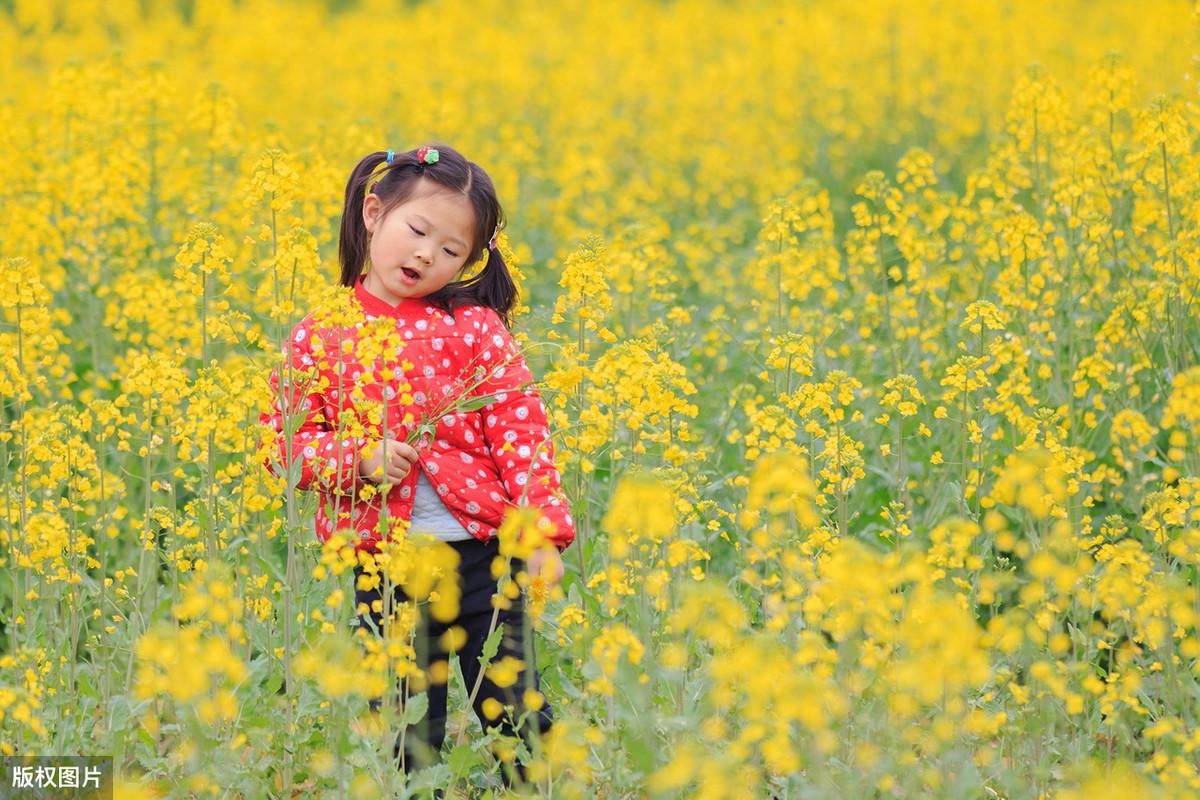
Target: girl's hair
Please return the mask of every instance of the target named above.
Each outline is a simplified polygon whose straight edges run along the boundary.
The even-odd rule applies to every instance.
[[[475,214],[476,225],[470,251],[475,254],[486,253],[486,262],[479,273],[464,281],[453,281],[424,299],[452,316],[458,306],[480,304],[494,309],[507,327],[511,326],[509,314],[517,299],[516,286],[499,249],[487,247],[493,230],[503,229],[505,220],[493,183],[485,171],[456,150],[444,144],[433,144],[439,155],[436,163],[428,164],[417,159],[417,149],[395,153],[391,166],[386,164],[386,151],[376,151],[364,157],[355,167],[347,183],[339,239],[340,285],[351,288],[362,274],[369,251],[369,237],[363,219],[363,208],[368,189],[382,199],[384,215],[414,195],[422,178],[448,191],[460,193],[470,202]],[[481,256],[477,255],[464,266],[473,265]]]

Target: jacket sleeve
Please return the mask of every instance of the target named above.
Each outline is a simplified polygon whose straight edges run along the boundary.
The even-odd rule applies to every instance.
[[[333,494],[355,495],[366,483],[359,475],[361,451],[367,442],[366,438],[349,436],[334,430],[325,416],[327,379],[314,352],[313,338],[315,331],[308,318],[296,326],[281,355],[282,360],[271,373],[272,407],[260,416],[260,421],[273,436],[273,447],[268,448],[264,464],[271,473],[300,490],[315,490]]]
[[[502,484],[516,505],[537,507],[553,527],[546,535],[562,552],[575,538],[575,528],[557,467],[544,404],[532,380],[532,374],[516,342],[495,311],[485,307],[479,332],[474,347],[474,365],[482,368],[486,377],[476,391],[481,395],[494,395],[496,400],[480,409],[486,446],[500,473]]]

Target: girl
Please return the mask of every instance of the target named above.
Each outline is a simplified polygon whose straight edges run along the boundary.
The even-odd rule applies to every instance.
[[[276,407],[262,419],[274,431],[276,446],[268,467],[300,488],[321,492],[315,530],[323,542],[336,530],[354,530],[359,549],[372,550],[391,533],[387,521],[401,520],[448,543],[458,553],[461,596],[457,618],[445,623],[422,614],[416,650],[422,667],[428,670],[428,711],[418,734],[397,737],[396,755],[410,772],[418,756],[436,755],[445,737],[448,661],[447,642],[466,636],[458,651],[468,693],[481,678],[479,656],[493,623],[493,597],[498,591],[491,564],[498,551],[497,530],[508,509],[522,504],[540,509],[543,538],[552,544],[513,564],[553,585],[564,573],[560,554],[574,539],[574,526],[560,482],[544,408],[508,326],[517,291],[496,243],[504,216],[488,174],[453,149],[441,144],[401,153],[375,152],[359,161],[347,183],[339,244],[341,280],[369,322],[383,317],[400,348],[382,353],[382,381],[354,359],[353,339],[363,326],[320,324],[312,313],[296,326],[289,344],[293,381],[282,380],[287,402],[279,402],[280,371],[272,375]],[[515,721],[530,710],[520,734],[548,730],[554,717],[541,692],[536,664],[526,662],[524,605],[521,598],[496,604],[501,647],[490,663],[520,664],[518,679],[497,685],[485,670],[472,703],[481,723],[517,735]],[[377,578],[355,567],[358,624],[381,629],[383,605]],[[369,398],[384,408],[383,424],[357,413],[355,398]],[[474,402],[447,410],[464,385],[472,385]],[[294,375],[301,370],[317,373],[315,383],[296,388]],[[411,445],[405,442],[415,420],[425,420],[424,434]],[[464,281],[465,272],[482,260],[482,271]],[[397,585],[394,607],[408,599]],[[299,427],[285,419],[302,415]]]

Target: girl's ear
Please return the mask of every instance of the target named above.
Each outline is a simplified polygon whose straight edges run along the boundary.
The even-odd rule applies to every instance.
[[[376,195],[372,193],[365,198],[363,206],[363,221],[367,231],[373,234],[375,229],[382,206],[382,200]]]

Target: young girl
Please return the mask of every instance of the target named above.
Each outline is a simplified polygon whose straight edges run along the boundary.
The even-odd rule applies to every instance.
[[[493,596],[498,590],[491,563],[498,552],[497,530],[507,510],[517,505],[537,506],[548,547],[534,552],[521,567],[553,586],[563,575],[560,553],[574,540],[574,526],[560,482],[544,406],[508,326],[517,291],[496,241],[504,217],[489,175],[452,148],[439,144],[401,153],[375,152],[360,160],[347,182],[339,245],[342,286],[349,287],[368,320],[388,319],[403,347],[381,356],[390,367],[382,381],[369,380],[347,344],[362,328],[318,324],[311,313],[295,327],[289,345],[292,366],[319,373],[317,383],[292,392],[284,378],[285,404],[279,401],[280,372],[271,376],[277,404],[263,420],[274,431],[277,450],[268,466],[280,476],[291,474],[298,488],[322,492],[315,529],[323,542],[336,530],[354,530],[359,549],[377,549],[382,517],[403,521],[448,543],[458,554],[461,597],[457,619],[447,622],[422,617],[416,653],[428,672],[428,713],[418,733],[397,738],[396,753],[407,771],[438,751],[446,735],[448,631],[457,626],[467,635],[457,651],[468,693],[480,677],[479,657],[493,620]],[[472,705],[483,726],[498,725],[507,735],[528,734],[530,724],[544,733],[554,721],[524,641],[524,606],[520,596],[498,612],[503,634],[493,664],[510,657],[523,663],[517,682],[498,687],[485,672]],[[380,588],[355,568],[358,622],[378,632],[383,621]],[[469,383],[485,406],[472,410],[446,414],[445,402]],[[372,424],[354,406],[354,397],[367,397],[386,407],[386,427]],[[411,429],[400,422],[427,420],[440,403],[442,415],[413,446],[404,442]],[[357,437],[344,433],[351,418],[378,435]],[[483,270],[465,281],[464,274],[481,260]],[[408,599],[397,585],[393,608]],[[526,725],[518,732],[514,723],[528,709]],[[287,418],[304,415],[298,429]],[[512,707],[496,719],[499,705]]]

